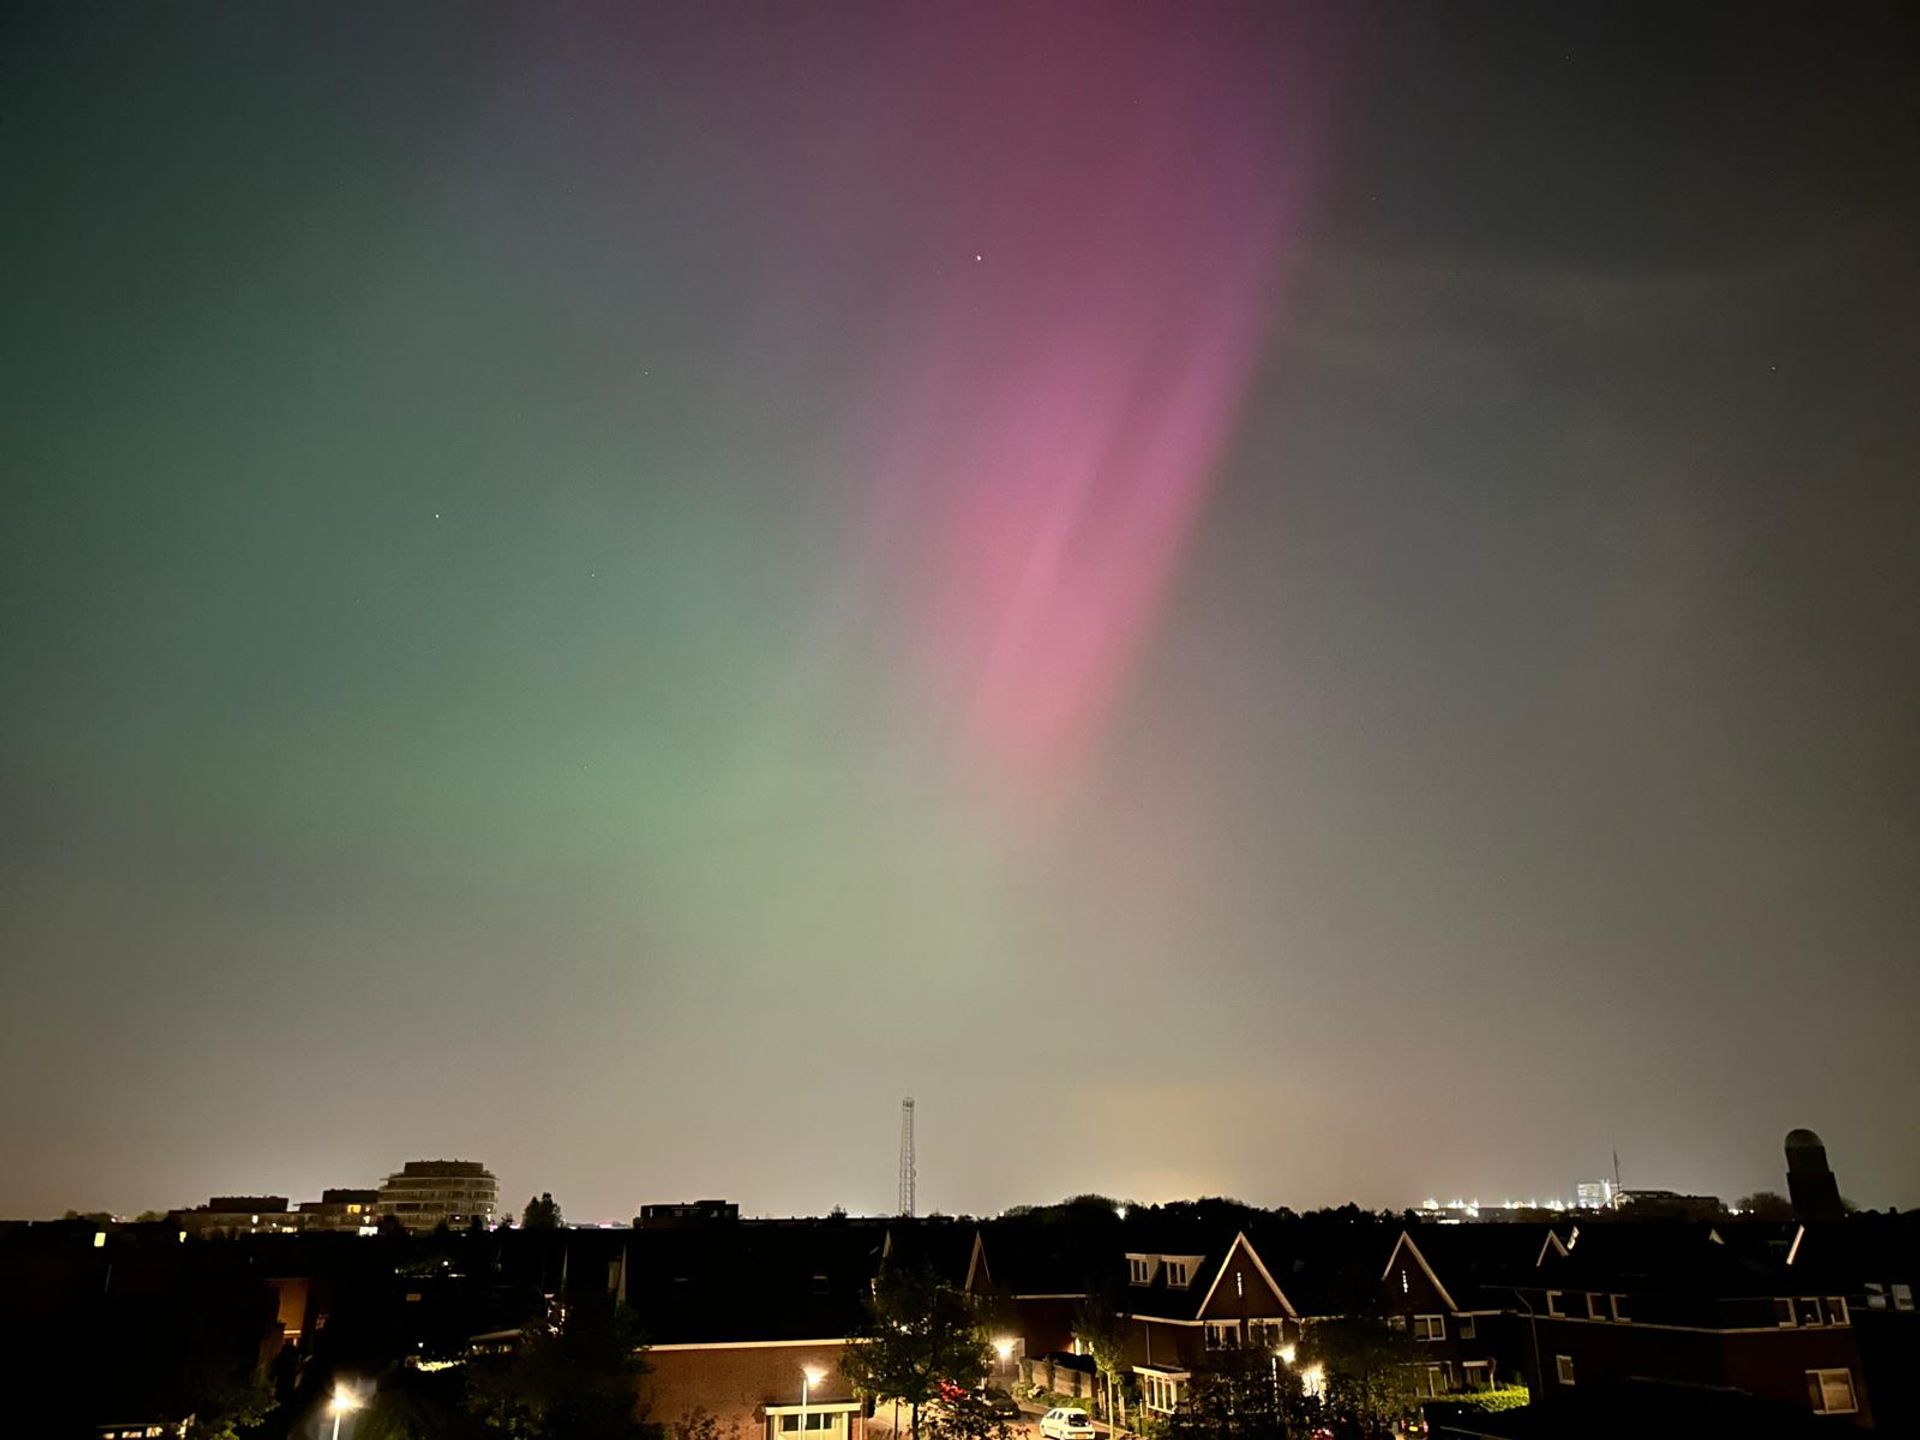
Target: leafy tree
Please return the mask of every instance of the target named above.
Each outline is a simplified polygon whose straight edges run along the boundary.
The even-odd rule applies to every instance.
[[[524,1209],[521,1223],[523,1229],[532,1230],[561,1228],[563,1221],[561,1209],[550,1193],[544,1191],[540,1196],[530,1199]]]
[[[1342,1440],[1367,1440],[1388,1433],[1417,1404],[1417,1350],[1408,1336],[1375,1317],[1356,1316],[1316,1321],[1308,1331],[1302,1347],[1302,1363],[1322,1369],[1322,1410],[1332,1430]]]
[[[928,1410],[927,1423],[929,1440],[1013,1440],[1014,1432],[1011,1426],[978,1395],[970,1391],[954,1399],[942,1399]]]
[[[1735,1202],[1735,1207],[1742,1215],[1764,1220],[1790,1220],[1794,1218],[1795,1212],[1789,1200],[1774,1191],[1762,1190],[1743,1197]]]
[[[938,1394],[942,1380],[973,1388],[990,1369],[991,1354],[966,1297],[923,1266],[884,1269],[877,1280],[867,1319],[841,1358],[840,1370],[857,1395],[878,1401],[896,1400],[909,1406],[911,1436],[920,1440],[921,1409]]]
[[[275,1400],[272,1388],[262,1378],[202,1372],[191,1380],[188,1402],[191,1406],[191,1417],[184,1430],[185,1440],[236,1440],[240,1431],[260,1424],[274,1408]]]
[[[1291,1368],[1279,1366],[1267,1352],[1249,1349],[1219,1353],[1207,1371],[1195,1377],[1165,1426],[1167,1440],[1284,1440],[1309,1433],[1309,1406],[1297,1374]]]
[[[737,1422],[723,1430],[719,1420],[702,1406],[694,1406],[666,1425],[666,1440],[741,1440],[741,1427]]]
[[[1117,1423],[1120,1414],[1114,1400],[1116,1387],[1131,1370],[1125,1344],[1125,1330],[1119,1317],[1117,1301],[1110,1292],[1097,1292],[1088,1296],[1078,1308],[1074,1322],[1074,1333],[1091,1355],[1106,1388],[1106,1417],[1110,1425]]]
[[[616,1306],[610,1297],[597,1296],[570,1304],[561,1326],[530,1325],[512,1354],[477,1361],[469,1368],[468,1405],[489,1428],[517,1440],[658,1440],[657,1428],[641,1421],[636,1414],[637,1383],[648,1372],[630,1313]]]

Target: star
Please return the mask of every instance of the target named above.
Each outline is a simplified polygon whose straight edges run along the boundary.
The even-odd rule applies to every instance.
[[[976,253],[974,257],[976,262],[982,262],[984,257],[982,253]]]

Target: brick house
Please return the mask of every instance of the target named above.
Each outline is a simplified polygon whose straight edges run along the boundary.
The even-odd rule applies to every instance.
[[[1794,1225],[1612,1222],[1570,1228],[1562,1243],[1545,1246],[1535,1273],[1513,1287],[1526,1376],[1537,1400],[1546,1405],[1578,1406],[1582,1388],[1644,1382],[1738,1392],[1846,1427],[1870,1428],[1874,1424],[1845,1280],[1801,1253],[1802,1228]]]
[[[1536,1271],[1541,1254],[1560,1245],[1559,1239],[1546,1225],[1491,1223],[1478,1225],[1427,1226],[1401,1230],[1379,1276],[1383,1312],[1390,1325],[1408,1335],[1420,1353],[1420,1392],[1435,1399],[1453,1392],[1490,1389],[1525,1369],[1513,1319],[1514,1285]]]
[[[622,1237],[621,1254],[609,1264],[609,1282],[635,1311],[649,1339],[645,1357],[651,1370],[640,1384],[638,1406],[672,1436],[709,1415],[723,1440],[866,1440],[865,1410],[840,1373],[839,1359],[860,1325],[885,1244],[885,1229],[856,1221],[729,1223],[665,1231],[636,1230]]]

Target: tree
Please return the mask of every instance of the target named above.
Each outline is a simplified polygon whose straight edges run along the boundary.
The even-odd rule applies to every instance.
[[[1115,1402],[1115,1388],[1130,1370],[1123,1327],[1118,1315],[1118,1305],[1111,1293],[1096,1293],[1088,1296],[1077,1310],[1074,1322],[1074,1333],[1091,1355],[1106,1386],[1106,1418],[1110,1426],[1118,1424],[1119,1412]]]
[[[875,1401],[896,1400],[909,1406],[912,1440],[920,1440],[921,1409],[938,1394],[942,1380],[973,1388],[990,1368],[990,1352],[966,1297],[923,1267],[889,1268],[878,1276],[867,1319],[841,1357],[840,1370],[856,1394]]]
[[[1790,1201],[1775,1191],[1762,1190],[1743,1197],[1736,1202],[1734,1207],[1741,1215],[1764,1220],[1793,1220],[1795,1213]]]
[[[1320,1368],[1322,1411],[1337,1436],[1363,1440],[1390,1433],[1401,1418],[1417,1404],[1417,1351],[1408,1336],[1374,1317],[1358,1316],[1316,1321],[1308,1331],[1302,1347],[1304,1364]]]
[[[1289,1367],[1279,1366],[1272,1355],[1262,1350],[1246,1349],[1218,1353],[1207,1371],[1195,1377],[1165,1426],[1168,1440],[1282,1440],[1308,1434],[1308,1407],[1298,1375]]]
[[[614,1304],[611,1297],[595,1296],[570,1304],[560,1327],[536,1323],[524,1331],[513,1353],[474,1362],[469,1379],[468,1406],[489,1427],[517,1440],[657,1440],[657,1429],[639,1420],[636,1410],[638,1382],[648,1371],[630,1313]]]
[[[525,1230],[552,1229],[562,1228],[563,1220],[561,1209],[550,1193],[544,1191],[540,1196],[530,1199],[524,1209],[521,1224]]]
[[[928,1440],[1013,1440],[1014,1432],[1011,1426],[977,1394],[969,1392],[952,1399],[942,1399],[928,1411]]]

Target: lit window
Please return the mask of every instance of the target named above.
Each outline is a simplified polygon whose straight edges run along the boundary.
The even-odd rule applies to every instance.
[[[1414,1317],[1414,1337],[1416,1341],[1441,1341],[1445,1339],[1445,1316],[1437,1315],[1418,1315]]]
[[[1565,1355],[1555,1355],[1556,1381],[1561,1385],[1570,1387],[1575,1384],[1574,1371],[1574,1363],[1572,1357]]]
[[[1850,1369],[1813,1369],[1806,1372],[1809,1397],[1813,1410],[1819,1414],[1853,1414],[1857,1408]]]
[[[1248,1344],[1256,1348],[1267,1349],[1276,1348],[1284,1342],[1283,1322],[1277,1319],[1269,1320],[1254,1319],[1247,1322]]]

